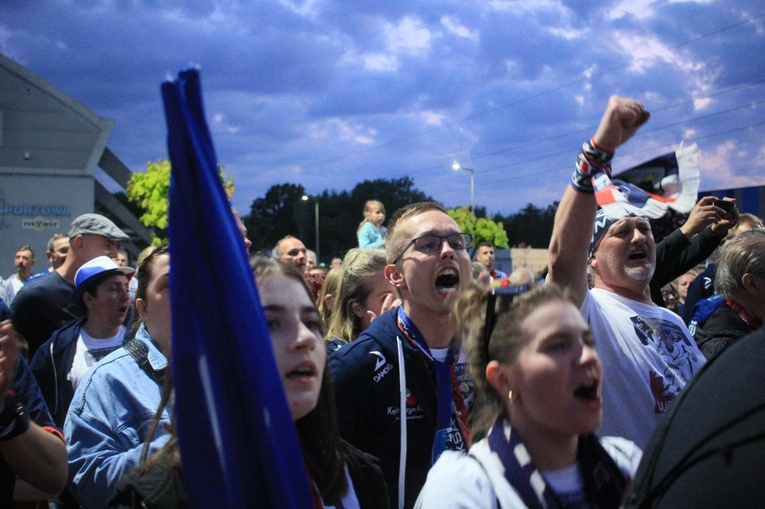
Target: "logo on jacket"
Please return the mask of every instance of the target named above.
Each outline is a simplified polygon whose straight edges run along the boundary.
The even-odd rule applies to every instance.
[[[384,355],[378,351],[371,351],[370,354],[376,357],[376,363],[374,369],[375,374],[373,377],[374,382],[377,383],[390,372],[393,368],[393,364],[388,362]]]
[[[375,356],[378,357],[374,369],[375,373],[377,371],[383,366],[387,363],[387,360],[381,352],[377,351],[371,351],[370,354]]]

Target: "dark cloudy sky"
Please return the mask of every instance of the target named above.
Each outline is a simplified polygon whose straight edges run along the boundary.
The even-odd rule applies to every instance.
[[[35,72],[116,125],[108,145],[133,171],[144,171],[147,161],[167,156],[164,119],[159,90],[160,81],[193,63],[201,66],[206,110],[220,160],[236,181],[235,205],[243,212],[272,185],[287,182],[303,184],[310,194],[329,189],[348,190],[364,179],[412,177],[417,187],[450,207],[470,204],[469,173],[450,170],[453,159],[475,170],[476,201],[491,212],[513,213],[529,202],[542,207],[561,197],[579,144],[592,134],[611,93],[639,98],[654,115],[638,136],[621,149],[614,164],[616,171],[677,148],[682,141],[700,145],[701,190],[765,184],[765,4],[760,0],[649,1],[455,0],[227,0],[1,0],[0,5],[0,51]]]

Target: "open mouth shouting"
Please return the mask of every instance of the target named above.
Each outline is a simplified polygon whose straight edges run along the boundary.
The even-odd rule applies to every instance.
[[[632,249],[631,249],[628,255],[628,260],[633,261],[643,261],[648,258],[646,250],[644,247],[637,247]]]
[[[598,406],[599,408],[601,401],[601,381],[599,377],[594,374],[587,376],[576,388],[574,391],[574,397],[581,401]]]
[[[456,291],[459,289],[460,277],[458,270],[452,267],[442,269],[438,274],[435,281],[436,291],[440,294],[444,294]]]

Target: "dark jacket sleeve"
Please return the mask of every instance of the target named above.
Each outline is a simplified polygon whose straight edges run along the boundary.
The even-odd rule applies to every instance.
[[[664,305],[661,295],[661,288],[707,259],[721,243],[723,238],[717,235],[709,228],[705,229],[689,241],[679,228],[656,244],[656,268],[650,284],[652,299],[659,305]]]
[[[683,309],[683,313],[682,317],[686,324],[690,324],[693,318],[696,304],[714,294],[714,281],[716,273],[716,264],[709,264],[705,270],[695,278],[693,282],[689,285],[685,303]]]
[[[50,357],[51,340],[48,340],[40,346],[35,353],[29,365],[29,367],[38,385],[41,393],[50,412],[58,426],[63,427],[64,420],[67,409],[58,409],[57,400],[59,396],[56,389],[55,371],[51,362]]]
[[[30,369],[22,357],[19,355],[17,363],[15,380],[12,388],[23,402],[29,413],[30,419],[40,426],[54,428],[60,431],[54,422],[43,397]]]
[[[346,455],[346,462],[356,495],[361,509],[390,509],[390,504],[387,487],[377,458],[354,447],[347,442],[341,441]]]
[[[374,388],[372,382],[373,370],[368,365],[370,356],[365,344],[361,343],[358,340],[334,352],[329,359],[329,369],[333,381],[335,400],[340,430],[342,438],[352,443],[358,443],[359,436],[364,434],[364,423],[372,411]]]

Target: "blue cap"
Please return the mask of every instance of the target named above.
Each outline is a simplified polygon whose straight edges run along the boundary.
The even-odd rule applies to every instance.
[[[83,293],[104,279],[117,274],[123,274],[130,280],[135,272],[135,269],[128,267],[119,267],[113,260],[107,256],[100,256],[87,262],[80,267],[76,273],[75,278],[75,289],[71,298],[72,302],[80,305]]]

